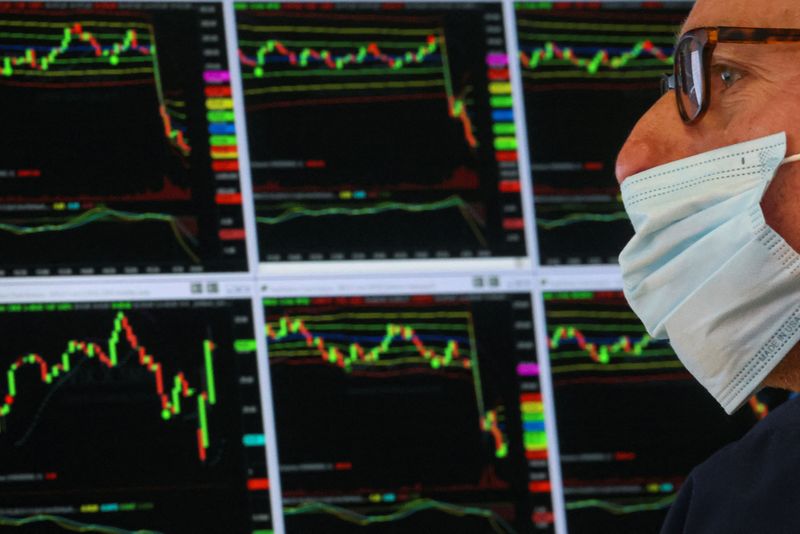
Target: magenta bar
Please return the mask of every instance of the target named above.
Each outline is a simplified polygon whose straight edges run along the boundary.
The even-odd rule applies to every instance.
[[[230,75],[228,71],[204,71],[204,78],[205,82],[210,83],[221,83],[230,81]]]
[[[517,372],[518,376],[528,377],[539,376],[540,374],[540,370],[538,364],[534,363],[520,363],[517,368]]]
[[[492,54],[487,54],[487,64],[491,67],[504,67],[508,65],[508,58],[507,54],[499,54],[496,53]]]

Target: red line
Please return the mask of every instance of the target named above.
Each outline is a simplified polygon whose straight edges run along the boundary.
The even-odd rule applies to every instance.
[[[0,85],[5,85],[17,87],[26,87],[50,89],[67,89],[82,88],[105,87],[135,86],[142,85],[150,85],[154,84],[154,79],[147,79],[145,80],[130,80],[114,82],[71,82],[55,83],[33,82],[20,82],[0,80]]]
[[[286,108],[303,106],[324,105],[352,104],[381,102],[423,100],[440,99],[446,99],[445,93],[420,93],[411,95],[392,95],[368,97],[346,97],[334,99],[309,99],[266,103],[246,107],[247,111],[256,111],[275,108]]]
[[[203,438],[202,429],[198,428],[196,432],[197,436],[198,447],[198,451],[200,460],[204,462],[206,459],[206,451],[203,445]]]
[[[323,19],[324,21],[335,20],[367,21],[386,22],[424,22],[434,24],[441,24],[441,17],[435,16],[421,17],[423,16],[371,15],[360,15],[352,14],[348,15],[338,14],[334,14],[329,11],[320,10],[315,12],[299,12],[283,9],[279,11],[277,10],[252,12],[246,11],[241,14],[248,16],[262,17],[299,18],[306,18]],[[309,3],[308,6],[314,6],[320,4]]]
[[[541,83],[541,84],[525,81],[524,86],[525,92],[533,92],[531,93],[554,91],[569,90],[616,91],[621,89],[630,90],[657,90],[658,84],[654,82],[632,82],[628,83],[622,82],[583,82]]]
[[[554,387],[560,387],[574,385],[605,384],[634,383],[666,382],[689,381],[693,377],[687,372],[682,373],[674,373],[656,374],[635,376],[601,377],[584,377],[569,379],[564,379],[554,380]]]

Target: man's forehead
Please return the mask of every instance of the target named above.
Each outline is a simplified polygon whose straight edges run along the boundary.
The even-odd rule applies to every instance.
[[[800,2],[796,0],[698,0],[689,16],[682,29],[681,34],[694,28],[720,26],[794,28],[800,28]]]

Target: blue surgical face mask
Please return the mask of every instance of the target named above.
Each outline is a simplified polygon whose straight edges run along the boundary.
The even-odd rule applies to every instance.
[[[759,203],[781,164],[797,161],[800,157],[784,158],[787,150],[785,133],[713,151],[658,167],[624,180],[622,187],[623,202],[637,233],[620,255],[625,295],[653,338],[669,339],[680,360],[729,414],[741,407],[800,338],[800,256],[766,222]]]

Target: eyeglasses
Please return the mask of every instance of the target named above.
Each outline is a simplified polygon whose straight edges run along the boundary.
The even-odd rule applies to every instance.
[[[674,57],[674,71],[672,75],[665,75],[662,84],[662,94],[675,89],[679,113],[685,124],[693,124],[699,121],[708,109],[710,101],[710,67],[713,51],[718,43],[763,44],[800,42],[800,29],[717,27],[703,27],[686,32],[679,40]]]

